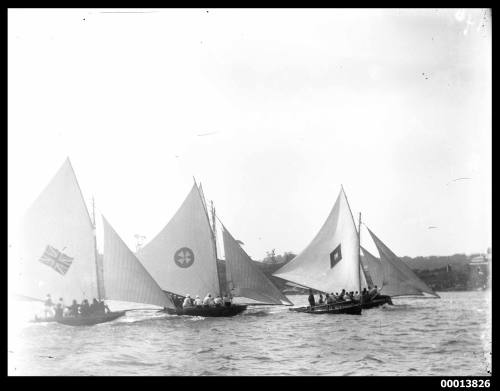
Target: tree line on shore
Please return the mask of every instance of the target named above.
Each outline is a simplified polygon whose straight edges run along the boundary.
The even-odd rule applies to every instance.
[[[470,261],[474,258],[483,254],[476,253],[468,255],[464,254],[456,254],[449,256],[418,256],[413,258],[406,256],[399,258],[404,262],[414,271],[416,275],[429,285],[433,289],[437,291],[460,290],[472,290],[484,288],[488,283],[489,275],[489,270],[486,268],[476,268],[470,266]],[[272,275],[275,271],[293,259],[297,255],[292,252],[285,252],[282,254],[276,254],[276,249],[267,252],[266,257],[261,261],[253,261],[269,279],[282,291],[290,290],[290,286],[283,280]],[[299,287],[294,289],[300,291]]]

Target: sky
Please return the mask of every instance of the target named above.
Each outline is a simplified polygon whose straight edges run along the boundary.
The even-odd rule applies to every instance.
[[[131,249],[135,249],[137,233],[151,240],[173,216],[192,187],[193,177],[202,184],[207,201],[213,200],[220,219],[253,259],[262,259],[268,250],[301,252],[315,236],[330,211],[343,184],[355,219],[361,211],[363,222],[399,256],[421,256],[484,252],[491,246],[492,163],[491,86],[491,11],[481,9],[54,9],[8,9],[8,189],[9,243],[23,214],[69,155],[88,206],[94,196],[98,212],[103,214]],[[361,243],[369,235],[363,229]]]

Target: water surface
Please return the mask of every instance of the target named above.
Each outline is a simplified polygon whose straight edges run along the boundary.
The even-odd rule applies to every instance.
[[[8,361],[9,375],[285,375],[405,375],[433,375],[446,376],[489,375],[491,368],[491,292],[440,292],[441,299],[394,299],[394,305],[365,310],[361,316],[349,315],[314,315],[290,312],[287,307],[273,306],[256,306],[233,318],[211,318],[171,316],[150,311],[134,311],[112,322],[88,327],[73,327],[52,323],[28,323],[10,315],[9,320],[9,340]],[[298,306],[307,302],[307,296],[288,296]]]

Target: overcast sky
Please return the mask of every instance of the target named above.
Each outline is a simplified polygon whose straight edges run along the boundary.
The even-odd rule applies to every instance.
[[[206,198],[214,201],[219,217],[252,257],[261,260],[268,250],[299,252],[310,242],[326,218],[343,184],[352,209],[396,254],[408,256],[484,252],[491,243],[491,20],[489,11],[481,9],[369,10],[324,9],[264,10],[254,9],[44,10],[8,10],[8,166],[9,236],[29,206],[69,155],[87,202],[94,194],[97,206],[132,250],[135,246],[134,233],[152,239],[172,217],[192,187],[193,177],[202,182]]]

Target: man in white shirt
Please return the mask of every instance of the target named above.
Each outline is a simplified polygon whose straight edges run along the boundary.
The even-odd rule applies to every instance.
[[[210,293],[204,298],[203,303],[203,305],[206,306],[213,306],[214,304],[214,300],[211,295]]]
[[[222,306],[223,302],[222,298],[218,295],[214,300],[215,307],[216,306]]]
[[[197,306],[201,306],[203,305],[203,301],[199,296],[198,294],[195,299],[194,304]]]
[[[192,307],[191,299],[189,294],[187,294],[183,302],[183,308],[188,308]]]

